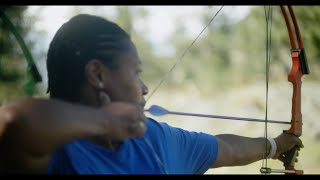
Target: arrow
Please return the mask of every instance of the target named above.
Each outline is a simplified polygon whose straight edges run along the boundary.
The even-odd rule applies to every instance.
[[[188,113],[171,111],[164,109],[164,108],[157,105],[152,105],[149,109],[143,110],[155,116],[162,116],[170,114],[177,115],[190,116],[201,117],[212,118],[221,119],[236,120],[247,121],[262,122],[266,123],[266,120],[251,118],[236,117],[226,116],[212,115],[202,114]],[[267,120],[267,123],[271,123],[286,124],[292,124],[289,122],[279,121],[271,120]]]

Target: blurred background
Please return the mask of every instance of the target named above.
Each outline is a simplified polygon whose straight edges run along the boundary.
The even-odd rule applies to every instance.
[[[270,7],[258,6],[225,6],[160,87],[148,101],[146,107],[156,104],[173,111],[245,117],[264,119],[266,115],[266,11]],[[47,98],[46,90],[47,86],[46,55],[50,42],[59,27],[75,15],[85,13],[101,16],[117,23],[130,34],[137,47],[143,63],[143,68],[142,78],[149,87],[151,93],[157,85],[210,20],[221,6],[0,6],[1,10],[6,14],[21,34],[29,49],[41,74],[43,81],[36,84],[33,96]],[[303,169],[306,174],[320,174],[320,123],[317,119],[320,115],[320,86],[319,82],[320,68],[320,6],[294,6],[309,64],[310,74],[302,77],[302,95],[303,133],[301,137],[306,147],[300,151],[299,161],[296,165],[297,169]],[[270,64],[267,115],[270,120],[291,121],[291,108],[292,86],[287,80],[287,76],[291,68],[291,60],[289,40],[287,30],[279,6],[272,6],[272,30],[270,52]],[[4,22],[0,18],[0,105],[15,99],[24,98],[26,94],[23,87],[27,80],[27,61],[17,41]],[[172,125],[193,131],[200,131],[212,134],[235,134],[252,137],[264,136],[264,123],[247,122],[168,115],[154,118]],[[262,161],[247,166],[212,169],[206,174],[258,174]],[[268,135],[274,137],[290,127],[288,125],[268,124]],[[268,167],[283,169],[282,163],[274,160],[268,160]]]

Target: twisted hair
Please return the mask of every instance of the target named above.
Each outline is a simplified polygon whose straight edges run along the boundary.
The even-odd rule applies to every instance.
[[[50,44],[47,56],[48,86],[47,92],[50,93],[50,98],[55,98],[75,102],[79,100],[80,92],[80,88],[85,78],[85,66],[91,59],[95,59],[99,60],[109,68],[113,70],[117,69],[118,65],[116,61],[117,57],[121,53],[130,49],[131,45],[130,36],[120,27],[116,24],[100,17],[85,14],[81,14],[74,17],[60,27]]]

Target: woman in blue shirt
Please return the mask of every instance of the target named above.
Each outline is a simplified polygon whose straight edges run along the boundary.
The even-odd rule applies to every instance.
[[[50,45],[47,57],[48,83],[48,90],[51,99],[35,98],[28,98],[15,101],[4,105],[0,110],[0,131],[2,135],[1,142],[0,167],[1,172],[18,173],[93,174],[203,174],[210,168],[245,165],[261,160],[265,156],[276,159],[283,159],[283,154],[295,146],[303,147],[301,140],[297,137],[286,134],[281,134],[277,137],[268,141],[263,138],[252,138],[228,134],[214,135],[187,131],[146,117],[143,110],[145,105],[144,95],[148,94],[148,88],[140,78],[139,74],[142,70],[142,62],[139,57],[137,50],[129,35],[120,27],[116,24],[100,17],[82,14],[74,17],[63,25],[56,33]]]

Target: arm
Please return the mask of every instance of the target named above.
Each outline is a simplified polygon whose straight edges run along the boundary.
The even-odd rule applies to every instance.
[[[269,154],[271,147],[270,142],[263,138],[252,138],[234,135],[228,134],[223,134],[221,135],[217,135],[218,147],[218,156],[217,161],[213,164],[212,168],[227,166],[240,166],[250,164],[257,161],[264,159],[264,153]],[[296,145],[303,148],[303,145],[300,139],[294,136],[282,133],[278,137],[274,139],[277,145],[277,149],[276,154],[272,159],[282,159],[281,155],[291,149]],[[267,143],[267,153],[266,150],[266,141]]]
[[[135,107],[126,103],[112,103],[102,108],[94,108],[86,106],[72,104],[57,100],[34,99],[30,98],[11,103],[5,106],[0,109],[0,122],[11,122],[4,133],[0,145],[0,171],[10,172],[36,173],[45,171],[50,160],[52,151],[61,145],[79,138],[102,136],[110,138],[122,139],[134,136],[139,136],[143,134],[143,130],[129,131],[129,127],[136,121],[145,118],[140,115]]]

